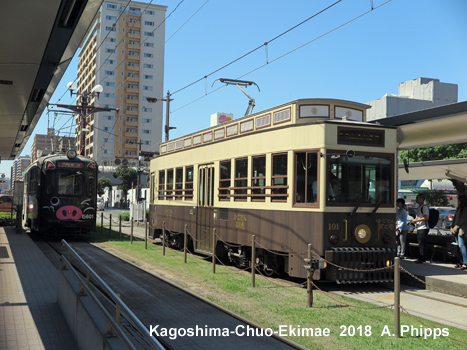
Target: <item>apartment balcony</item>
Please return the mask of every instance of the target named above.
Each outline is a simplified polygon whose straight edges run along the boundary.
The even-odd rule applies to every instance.
[[[127,115],[138,116],[139,114],[139,110],[125,110],[125,114]]]

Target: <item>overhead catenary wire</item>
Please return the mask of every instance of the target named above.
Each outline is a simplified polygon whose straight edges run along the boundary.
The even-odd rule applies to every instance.
[[[355,21],[392,1],[393,0],[388,0],[378,6],[373,7],[369,10],[336,27],[321,35],[291,50],[276,58],[249,71],[237,77],[236,79],[240,79],[283,58],[322,38],[343,27]],[[213,93],[226,86],[221,87],[216,89],[203,95],[180,107],[171,111],[173,113],[178,111],[192,104]],[[201,80],[198,80],[177,91],[178,92],[196,83]],[[259,46],[263,48],[263,45]]]

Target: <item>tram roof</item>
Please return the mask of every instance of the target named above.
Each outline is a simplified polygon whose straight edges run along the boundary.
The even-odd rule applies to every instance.
[[[212,141],[219,141],[230,136],[236,136],[248,132],[256,132],[260,130],[264,130],[281,127],[284,125],[291,126],[298,123],[292,117],[292,110],[290,114],[290,119],[286,120],[287,124],[282,124],[282,122],[272,122],[273,116],[270,114],[270,120],[268,125],[260,127],[251,126],[251,129],[242,131],[242,124],[246,123],[250,120],[252,121],[259,117],[265,116],[274,111],[279,111],[295,105],[326,105],[334,108],[339,107],[361,111],[372,107],[369,105],[347,100],[327,98],[307,98],[303,99],[298,99],[291,101],[235,119],[231,121],[218,125],[213,126],[161,143],[160,150],[161,155],[188,148],[196,147]],[[373,124],[351,120],[335,119],[329,110],[329,114],[327,117],[307,118],[300,118],[301,122],[306,121],[307,124],[337,123],[351,125],[353,126],[395,128],[394,126],[389,126]],[[225,128],[225,135],[218,139],[215,134],[216,130]],[[229,135],[228,128],[237,125],[238,129],[235,134]],[[202,140],[205,134],[214,132],[209,141]],[[190,140],[189,146],[185,144],[185,140]],[[194,140],[199,138],[199,142]]]

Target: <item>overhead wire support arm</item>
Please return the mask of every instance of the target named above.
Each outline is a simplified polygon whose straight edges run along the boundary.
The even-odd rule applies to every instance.
[[[255,106],[255,99],[248,95],[248,93],[241,86],[245,87],[253,85],[257,86],[259,92],[260,92],[260,88],[259,87],[255,82],[251,81],[239,80],[224,78],[219,78],[214,81],[212,85],[213,86],[215,82],[219,80],[221,83],[225,83],[227,85],[236,85],[249,99],[249,104],[247,109],[245,113],[245,116],[249,115],[252,111]]]

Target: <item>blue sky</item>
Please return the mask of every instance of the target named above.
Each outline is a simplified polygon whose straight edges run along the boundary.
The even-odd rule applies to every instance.
[[[336,2],[324,0],[309,1],[301,0],[278,1],[274,0],[184,0],[152,2],[168,6],[167,16],[180,4],[166,22],[166,37],[165,56],[164,91],[175,92],[171,105],[170,124],[178,129],[170,131],[172,139],[210,126],[210,114],[217,112],[231,112],[236,117],[244,116],[248,103],[247,97],[235,86],[222,87],[220,82],[213,83],[218,77],[253,81],[261,88],[248,87],[247,91],[256,101],[255,112],[299,98],[318,97],[337,98],[365,102],[380,98],[386,93],[398,94],[398,83],[420,77],[437,78],[443,82],[459,84],[458,101],[467,101],[467,1],[463,0],[384,0],[342,0],[329,9],[275,40],[270,40]],[[77,56],[74,58],[50,102],[55,104],[66,90],[66,84],[76,79]],[[47,126],[47,116],[45,112],[33,133],[45,134]],[[211,73],[258,47],[258,50],[215,74]],[[12,161],[1,161],[0,170],[9,176]],[[31,138],[21,155],[30,154]],[[71,101],[67,93],[60,102],[65,103]],[[184,89],[182,89],[199,79],[203,80]],[[270,41],[266,50],[263,44]],[[58,121],[57,128],[64,123]],[[335,29],[354,19],[339,29]]]

